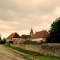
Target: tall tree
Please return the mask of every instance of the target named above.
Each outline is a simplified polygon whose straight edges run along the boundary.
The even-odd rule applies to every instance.
[[[2,43],[5,44],[6,43],[6,39],[4,38],[3,37]]]
[[[58,18],[53,22],[49,31],[49,35],[47,37],[46,42],[53,43],[60,43],[60,17]]]

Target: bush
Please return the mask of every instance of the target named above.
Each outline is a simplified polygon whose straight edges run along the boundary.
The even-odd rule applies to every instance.
[[[5,44],[6,43],[6,39],[4,37],[2,41],[1,39],[1,44]]]
[[[39,42],[35,41],[27,40],[24,42],[22,43],[25,44],[39,44],[43,43],[43,41]]]

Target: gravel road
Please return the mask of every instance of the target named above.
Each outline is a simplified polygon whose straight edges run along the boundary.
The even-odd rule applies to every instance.
[[[7,49],[2,45],[0,45],[0,60],[32,60],[30,59],[29,59],[20,55],[8,50],[9,49]]]

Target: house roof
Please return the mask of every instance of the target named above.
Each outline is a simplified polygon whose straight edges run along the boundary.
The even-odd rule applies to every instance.
[[[27,39],[32,37],[29,35],[22,35],[21,38],[23,39]]]
[[[19,34],[15,32],[13,33],[7,37],[7,39],[14,38],[20,38]]]
[[[33,39],[44,38],[48,35],[48,32],[46,30],[42,30],[42,31],[37,32],[30,38]]]

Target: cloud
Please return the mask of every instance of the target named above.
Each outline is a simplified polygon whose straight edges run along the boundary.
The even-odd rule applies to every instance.
[[[33,27],[34,31],[39,31],[43,29],[49,30],[50,28],[50,26],[55,19],[60,16],[60,0],[1,0],[0,3],[0,25],[1,25],[0,29],[0,33],[5,37],[6,37],[11,33],[16,31],[17,32],[21,35],[22,34],[29,34],[30,28]]]

